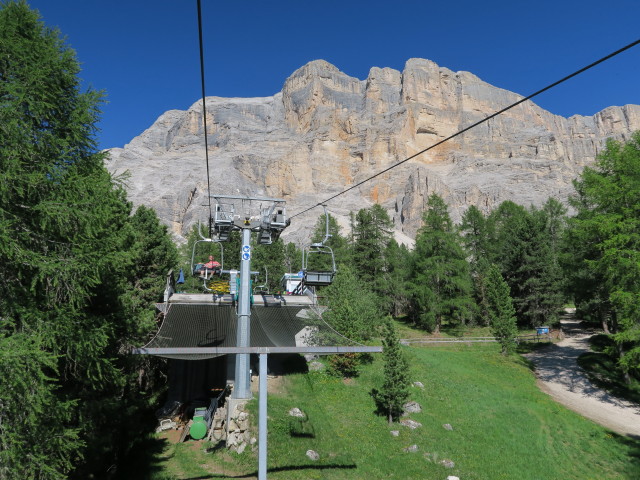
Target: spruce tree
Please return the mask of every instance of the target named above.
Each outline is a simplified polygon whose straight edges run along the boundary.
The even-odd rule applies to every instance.
[[[440,197],[434,194],[429,197],[426,210],[423,216],[423,225],[418,232],[411,274],[409,283],[412,294],[414,313],[417,323],[427,329],[437,333],[445,320],[453,324],[464,323],[471,317],[473,302],[471,297],[472,287],[468,263],[458,235],[454,230],[446,205]]]
[[[325,312],[324,317],[329,324],[342,335],[357,342],[362,342],[370,339],[375,333],[381,322],[381,315],[378,308],[375,296],[365,283],[359,280],[352,266],[342,264],[332,284],[323,290],[329,309]]]
[[[387,319],[384,328],[383,344],[384,348],[383,353],[384,368],[383,366],[384,380],[381,389],[372,389],[371,394],[377,406],[379,412],[384,413],[387,417],[390,424],[396,419],[400,417],[403,411],[403,407],[409,396],[409,368],[408,363],[402,351],[398,335],[396,330],[391,320]]]
[[[58,32],[47,28],[24,2],[8,2],[0,10],[0,353],[0,479],[30,479],[87,478],[120,462],[137,437],[134,419],[145,398],[143,391],[151,383],[140,380],[140,369],[145,363],[126,354],[129,346],[141,344],[153,319],[153,306],[148,304],[162,290],[167,267],[175,260],[173,248],[154,214],[141,210],[133,217],[123,189],[116,186],[103,164],[106,154],[98,152],[94,136],[102,93],[93,91],[80,92],[79,63]]]
[[[512,352],[515,347],[515,339],[518,332],[515,314],[515,311],[509,291],[509,287],[502,277],[499,270],[495,265],[491,265],[488,270],[487,279],[487,297],[491,321],[491,331],[501,345],[503,354],[506,355]]]
[[[578,214],[570,222],[571,236],[584,242],[575,246],[572,252],[576,259],[574,263],[582,274],[573,277],[574,291],[581,287],[585,287],[599,298],[600,308],[592,309],[592,313],[610,316],[609,324],[614,337],[619,364],[629,381],[631,375],[640,376],[640,288],[638,280],[640,276],[640,132],[636,132],[627,143],[609,141],[606,148],[599,157],[595,166],[585,168],[581,176],[574,184],[577,194],[572,203]],[[593,280],[598,280],[602,283],[582,281],[589,272],[593,273]],[[581,297],[577,306],[582,309],[585,298]]]
[[[411,264],[411,253],[405,245],[399,245],[393,238],[388,245],[384,255],[386,259],[387,268],[383,275],[384,280],[382,293],[386,299],[386,311],[393,316],[397,317],[406,313],[410,303],[410,296],[407,283],[409,279]]]
[[[388,271],[388,263],[385,257],[386,250],[392,238],[392,223],[387,212],[379,204],[375,204],[371,207],[359,210],[354,218],[355,222],[353,226],[353,263],[356,267],[359,278],[368,284],[381,300],[385,297],[383,293],[386,287],[384,274]]]
[[[490,243],[489,222],[478,208],[472,205],[467,210],[463,215],[462,222],[459,227],[462,237],[463,244],[469,256],[470,269],[473,283],[473,295],[475,302],[475,306],[474,310],[477,323],[487,326],[491,323],[491,318],[488,306],[487,291],[487,275],[490,262]]]
[[[556,209],[555,204],[548,202],[548,210],[532,208],[527,209],[510,201],[505,201],[489,217],[493,235],[491,253],[492,262],[499,266],[502,274],[510,287],[519,322],[535,327],[547,323],[555,323],[558,319],[558,313],[563,304],[563,280],[559,260],[559,251],[562,220],[561,215]]]

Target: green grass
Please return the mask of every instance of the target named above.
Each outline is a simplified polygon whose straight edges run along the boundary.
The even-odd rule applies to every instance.
[[[436,336],[443,337],[453,337],[457,338],[469,336],[479,337],[484,336],[493,336],[489,327],[485,327],[465,325],[449,325],[445,323],[442,327],[440,333]],[[418,328],[407,316],[395,318],[394,324],[400,338],[421,338],[434,335],[426,330]]]
[[[360,377],[347,382],[319,372],[289,375],[286,380],[286,394],[270,394],[269,399],[269,419],[268,466],[270,479],[442,479],[454,474],[465,480],[640,479],[640,441],[618,436],[564,408],[539,391],[529,367],[518,357],[503,358],[494,344],[405,349],[412,366],[411,379],[425,384],[425,390],[412,387],[411,398],[422,405],[423,411],[409,417],[424,424],[422,428],[411,430],[397,424],[389,426],[384,418],[374,415],[375,406],[368,392],[382,382],[380,355],[372,364],[364,366]],[[250,478],[257,473],[256,452],[247,452],[239,456],[220,449],[205,454],[201,445],[194,449],[181,444],[166,461],[166,471],[178,478],[219,478],[222,466],[230,478]],[[288,416],[288,410],[294,407],[302,409],[308,416],[302,421]],[[320,461],[311,461],[304,454],[310,448],[320,453]],[[447,469],[438,463],[445,458],[455,462],[455,468]],[[418,445],[418,453],[406,453],[401,449],[413,444]],[[184,451],[193,470],[188,471],[180,457]],[[441,426],[450,423],[455,430],[449,432]],[[390,430],[400,430],[400,437],[392,437]],[[252,401],[249,407],[255,411],[257,402]]]
[[[607,350],[614,347],[614,342],[610,335],[602,334],[592,336],[590,340],[591,347],[594,351],[581,355],[578,359],[578,363],[585,371],[590,380],[597,386],[606,390],[618,397],[640,404],[640,382],[636,379],[632,378],[631,383],[627,384],[624,379],[623,373],[618,366],[616,360],[607,354]]]

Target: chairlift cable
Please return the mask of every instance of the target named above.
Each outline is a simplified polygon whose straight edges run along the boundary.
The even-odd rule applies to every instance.
[[[209,218],[209,229],[211,229],[212,208],[211,203],[210,174],[209,169],[208,140],[207,127],[206,103],[205,86],[205,78],[204,59],[203,46],[202,23],[201,0],[197,0],[198,27],[199,43],[200,68],[202,99],[203,120],[205,151],[207,182]]]
[[[211,199],[210,176],[208,145],[208,137],[206,103],[205,80],[204,55],[202,25],[202,17],[201,0],[197,0],[198,31],[200,67],[202,106],[203,121],[205,152],[206,172],[207,180],[207,198],[209,214],[208,224],[209,234],[211,234],[213,212],[212,211]],[[225,473],[226,468],[223,466],[223,473]],[[195,251],[195,243],[194,245],[194,253]]]
[[[444,143],[466,132],[515,107],[526,101],[531,99],[548,90],[598,65],[639,44],[640,39],[631,43],[570,74],[555,82],[506,107],[473,124],[462,129],[440,141],[390,166],[344,190],[290,217],[291,219],[303,214],[317,207],[321,206],[338,197],[403,164]]]

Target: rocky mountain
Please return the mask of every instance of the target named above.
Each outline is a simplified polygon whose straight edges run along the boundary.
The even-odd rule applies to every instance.
[[[285,82],[281,92],[266,98],[206,98],[211,193],[285,198],[289,217],[422,150],[465,127],[521,99],[520,95],[492,86],[469,72],[454,72],[423,59],[410,59],[402,72],[388,68],[372,68],[366,80],[350,77],[323,60],[312,61],[294,72]],[[558,117],[528,101],[329,202],[328,211],[346,222],[349,213],[377,202],[389,210],[401,239],[415,236],[428,195],[436,192],[448,202],[453,219],[458,220],[467,207],[474,204],[486,213],[507,198],[523,205],[540,205],[550,196],[565,202],[572,191],[571,181],[594,159],[609,137],[624,140],[640,127],[640,105],[607,108],[593,116]],[[107,168],[116,175],[129,171],[126,183],[131,201],[153,207],[179,239],[197,220],[207,221],[207,179],[204,146],[202,102],[198,101],[186,111],[172,110],[162,115],[152,126],[121,149],[111,148]],[[294,218],[284,235],[300,242],[323,211],[316,209]]]

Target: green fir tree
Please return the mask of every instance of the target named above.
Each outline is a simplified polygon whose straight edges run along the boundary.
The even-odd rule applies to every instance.
[[[438,333],[445,320],[452,324],[464,324],[471,316],[473,306],[471,278],[465,252],[462,248],[458,234],[454,231],[447,207],[442,198],[434,194],[429,197],[426,210],[423,216],[423,225],[418,232],[410,280],[409,284],[412,294],[414,315],[418,324],[431,331]]]
[[[504,280],[499,270],[495,265],[491,265],[488,270],[487,279],[487,297],[489,309],[491,317],[491,331],[501,345],[503,354],[506,355],[510,353],[514,350],[516,343],[516,339],[518,332],[515,311],[509,291],[509,286]]]
[[[628,381],[632,375],[640,376],[640,262],[640,132],[636,132],[627,143],[609,141],[606,148],[600,155],[594,167],[585,169],[579,179],[574,183],[577,193],[572,203],[578,214],[570,221],[571,237],[582,242],[573,247],[574,263],[580,273],[573,276],[574,290],[584,288],[598,299],[599,305],[590,311],[611,318],[601,320],[610,326],[616,345],[615,355]],[[584,309],[585,296],[576,299],[578,308]],[[594,274],[592,281],[584,282],[585,277],[590,273]]]
[[[377,406],[379,412],[386,415],[390,424],[401,416],[403,412],[403,406],[409,397],[409,368],[407,360],[402,351],[398,334],[391,320],[387,319],[384,328],[383,344],[384,348],[383,353],[384,368],[383,366],[384,380],[380,390],[376,389],[371,390],[371,394]]]
[[[142,436],[137,412],[160,385],[145,361],[128,355],[129,347],[142,344],[154,317],[153,304],[164,287],[166,271],[175,261],[175,251],[154,213],[143,208],[133,215],[124,192],[104,168],[105,153],[99,152],[94,137],[102,94],[91,90],[80,92],[79,62],[58,31],[47,28],[25,2],[7,2],[0,9],[0,399],[0,479],[88,478],[105,473],[110,466],[120,464]]]

